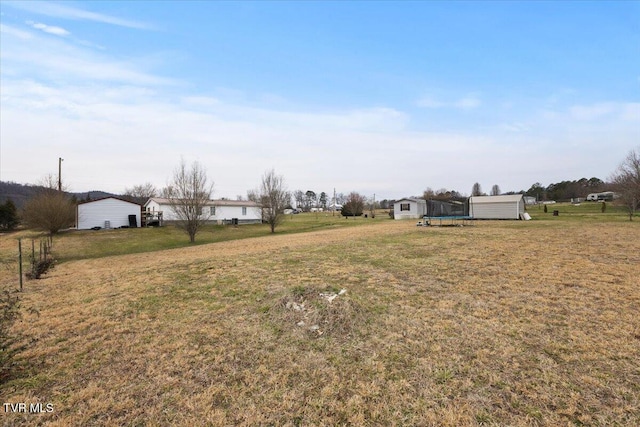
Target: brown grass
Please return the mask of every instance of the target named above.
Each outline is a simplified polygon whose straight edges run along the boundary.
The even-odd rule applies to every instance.
[[[640,425],[640,227],[637,223],[483,222],[464,228],[417,228],[410,222],[395,221],[354,228],[256,238],[152,253],[60,263],[44,280],[28,282],[22,306],[38,309],[39,315],[25,313],[18,327],[37,342],[23,356],[23,369],[0,388],[3,402],[53,402],[55,410],[49,414],[3,414],[0,420],[4,425],[345,425]],[[318,294],[348,290],[329,303]]]

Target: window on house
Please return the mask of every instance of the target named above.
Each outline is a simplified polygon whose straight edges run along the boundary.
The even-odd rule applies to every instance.
[[[400,211],[410,211],[410,204],[408,203],[405,204],[401,203],[400,206]]]
[[[215,206],[211,206],[210,209],[210,215],[215,216],[216,214],[216,210]]]
[[[242,215],[246,215],[247,213],[247,209],[246,207],[242,207]]]
[[[200,216],[202,215],[203,211],[202,212],[202,207],[197,207],[197,215]]]

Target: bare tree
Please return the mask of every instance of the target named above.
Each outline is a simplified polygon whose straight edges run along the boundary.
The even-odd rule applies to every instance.
[[[305,204],[305,200],[306,196],[304,192],[300,190],[295,190],[293,193],[293,197],[295,201],[296,207],[296,209],[301,210],[303,210]]]
[[[151,183],[147,182],[146,184],[136,185],[130,188],[126,188],[123,195],[132,199],[139,203],[143,204],[150,198],[157,197],[159,193],[158,189]]]
[[[628,211],[629,215],[629,220],[632,221],[636,210],[640,207],[640,147],[630,152],[611,177],[611,182],[613,183],[615,191],[620,195],[620,201],[624,204]]]
[[[213,190],[213,183],[209,183],[205,168],[197,162],[193,162],[189,170],[182,159],[180,165],[175,169],[172,180],[165,190],[165,194],[168,196],[171,207],[178,219],[177,226],[188,234],[191,243],[195,242],[195,237],[209,218],[211,212],[207,209]]]
[[[482,191],[481,185],[477,182],[473,185],[471,193],[472,196],[479,196],[484,195]]]
[[[431,187],[427,187],[423,192],[423,198],[426,200],[430,200],[434,198],[435,194],[435,193]]]
[[[501,194],[501,190],[499,186],[499,185],[496,184],[492,186],[491,193],[489,193],[493,196],[499,195]]]
[[[55,234],[61,230],[69,227],[74,224],[76,217],[76,205],[66,193],[58,190],[58,180],[51,175],[45,176],[41,183],[41,188],[25,205],[23,211],[23,221],[30,227],[46,231],[51,234]]]
[[[280,224],[284,217],[283,211],[290,203],[291,195],[286,189],[284,177],[276,174],[273,169],[265,172],[263,176],[259,193],[259,200],[262,206],[263,212],[263,218],[270,226],[272,233],[274,233],[276,226]]]

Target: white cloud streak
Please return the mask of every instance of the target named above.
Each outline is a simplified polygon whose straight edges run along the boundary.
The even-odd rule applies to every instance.
[[[149,24],[137,21],[124,19],[103,14],[92,12],[82,9],[58,3],[50,2],[28,1],[5,1],[3,4],[32,13],[52,17],[73,20],[91,21],[105,24],[136,29],[144,29],[148,30],[154,28]]]
[[[62,38],[54,39],[28,33],[8,25],[3,25],[0,29],[3,40],[0,56],[4,65],[9,63],[11,68],[24,71],[18,74],[29,75],[36,75],[50,79],[80,82],[85,81],[109,81],[142,85],[174,85],[180,83],[175,80],[158,76],[141,70],[141,66],[136,64],[136,60],[125,61],[117,60],[94,51],[85,49],[65,42]]]
[[[27,24],[31,26],[36,29],[40,30],[46,33],[59,36],[67,36],[71,34],[70,32],[60,27],[47,25],[42,23],[38,23],[31,21],[27,21]]]

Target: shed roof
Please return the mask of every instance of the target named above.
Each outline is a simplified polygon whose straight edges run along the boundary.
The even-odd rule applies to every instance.
[[[523,199],[523,194],[517,194],[513,195],[508,195],[486,196],[474,196],[470,197],[470,203],[480,204],[481,203],[499,203],[518,202]]]
[[[78,205],[80,205],[97,202],[109,199],[113,199],[124,202],[132,204],[138,206],[143,206],[139,204],[123,198],[112,196],[107,196],[100,198],[96,199],[87,201],[79,202]]]

